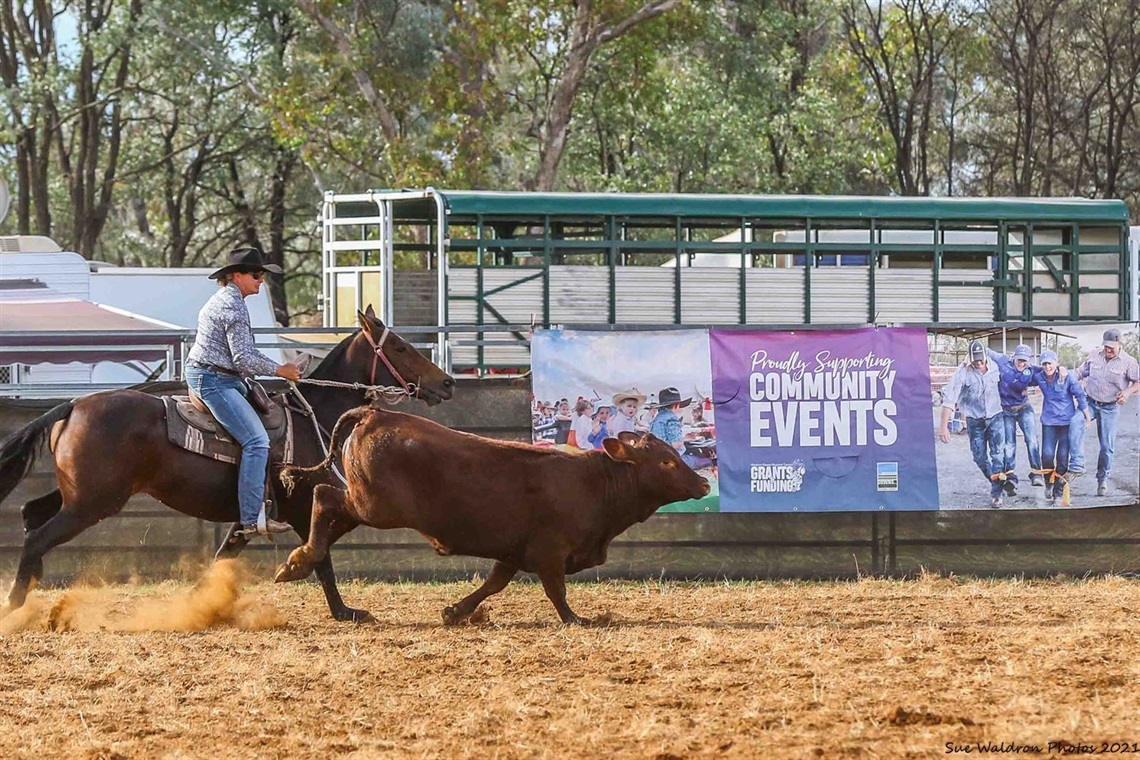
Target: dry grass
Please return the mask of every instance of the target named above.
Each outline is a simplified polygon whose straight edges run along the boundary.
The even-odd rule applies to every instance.
[[[465,757],[928,757],[947,754],[946,743],[1079,741],[1140,741],[1139,582],[1118,577],[1080,581],[967,581],[927,577],[910,582],[704,584],[612,583],[574,585],[570,602],[580,614],[612,613],[613,625],[596,628],[563,628],[537,585],[516,583],[486,604],[487,618],[478,626],[442,628],[439,611],[472,589],[473,585],[346,584],[345,598],[376,613],[381,623],[359,627],[331,621],[315,584],[253,585],[231,597],[220,582],[222,604],[202,601],[203,586],[111,587],[79,595],[37,590],[35,608],[0,620],[0,757],[276,757],[381,756]],[[51,612],[66,607],[68,631],[48,630]],[[230,613],[190,616],[178,610],[194,605]],[[155,631],[145,627],[206,630]]]

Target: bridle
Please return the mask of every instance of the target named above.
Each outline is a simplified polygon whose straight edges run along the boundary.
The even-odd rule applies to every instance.
[[[383,346],[391,331],[386,325],[378,341],[373,339],[370,331],[366,328],[362,330],[366,339],[372,347],[374,355],[370,373],[369,385],[375,385],[375,378],[378,361],[382,361],[394,379],[408,396],[418,396],[419,391],[418,387],[407,382],[390,361],[383,351]]]

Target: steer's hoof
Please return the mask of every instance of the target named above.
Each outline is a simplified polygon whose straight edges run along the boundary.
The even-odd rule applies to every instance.
[[[333,613],[334,619],[341,622],[350,622],[359,624],[366,623],[373,623],[377,621],[372,614],[365,610],[354,609],[349,607],[345,607]]]
[[[445,608],[442,612],[442,618],[444,626],[451,626],[458,625],[465,621],[469,616],[460,613],[456,605],[452,605]]]
[[[574,614],[568,619],[564,621],[564,625],[577,625],[585,627],[605,627],[612,624],[612,616],[609,612],[605,612],[594,618],[586,618]]]
[[[296,564],[292,562],[286,562],[279,567],[274,577],[275,583],[289,582],[303,579],[312,573],[314,566],[310,564]]]
[[[463,624],[474,625],[478,626],[487,622],[489,618],[484,608],[480,606],[470,613],[463,615],[458,610],[457,605],[453,605],[444,609],[442,613],[443,622],[445,626],[453,626]]]

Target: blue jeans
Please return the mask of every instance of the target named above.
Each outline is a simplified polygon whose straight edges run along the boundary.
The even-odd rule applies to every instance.
[[[1041,470],[1041,454],[1037,431],[1037,420],[1036,415],[1032,407],[1027,403],[1015,412],[1012,408],[1003,407],[1002,415],[1004,423],[1004,446],[1005,458],[1003,471],[1013,473],[1008,477],[1012,482],[1017,483],[1018,479],[1015,472],[1016,460],[1017,428],[1020,427],[1025,440],[1030,469],[1035,470]]]
[[[1121,406],[1115,403],[1102,405],[1090,399],[1088,403],[1089,411],[1097,425],[1097,432],[1099,448],[1096,477],[1098,483],[1106,481],[1111,471],[1114,449],[1114,442]],[[1087,423],[1082,414],[1077,413],[1070,424],[1071,455],[1069,465],[1070,471],[1084,471],[1085,467],[1083,446]]]
[[[1042,458],[1045,469],[1054,469],[1058,475],[1067,474],[1070,451],[1070,425],[1042,425]],[[1052,478],[1047,476],[1047,486],[1053,482]]]
[[[1087,423],[1082,413],[1078,412],[1074,415],[1069,424],[1070,452],[1068,471],[1081,473],[1085,471],[1084,441]]]
[[[238,479],[238,495],[241,524],[252,525],[257,523],[264,497],[269,455],[269,438],[259,416],[246,399],[248,391],[241,378],[188,366],[185,371],[186,381],[218,421],[242,448]]]
[[[1005,429],[1004,412],[989,418],[967,418],[967,429],[973,460],[990,483],[992,497],[1000,496],[1002,490],[1003,482],[992,477],[1005,471]]]

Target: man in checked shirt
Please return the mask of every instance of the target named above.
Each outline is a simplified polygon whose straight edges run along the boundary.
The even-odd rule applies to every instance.
[[[944,443],[950,443],[949,420],[956,404],[966,418],[971,452],[975,463],[990,484],[990,507],[1001,508],[1005,468],[1005,425],[999,392],[1000,372],[995,362],[989,361],[986,345],[980,339],[970,342],[968,358],[969,364],[959,367],[944,390],[939,438]]]
[[[1096,421],[1099,450],[1096,473],[1098,497],[1108,495],[1107,481],[1111,471],[1114,453],[1114,441],[1121,408],[1126,404],[1129,397],[1140,392],[1140,363],[1121,349],[1121,331],[1112,327],[1103,333],[1102,346],[1074,370],[1083,382],[1092,417]],[[1083,445],[1085,428],[1084,418],[1078,415],[1070,426],[1070,441],[1071,445],[1070,472],[1084,471]]]

